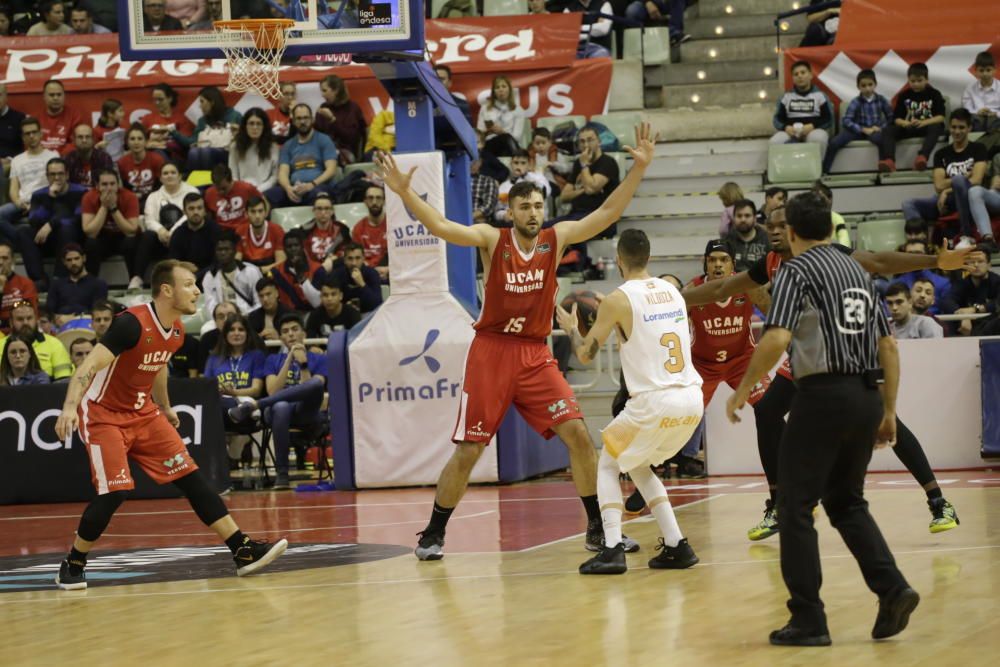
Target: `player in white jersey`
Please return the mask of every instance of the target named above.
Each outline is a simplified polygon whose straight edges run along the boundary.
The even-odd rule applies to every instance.
[[[577,356],[585,363],[593,359],[614,328],[622,342],[620,355],[629,395],[625,408],[602,432],[603,448],[598,465],[598,495],[605,536],[604,549],[580,566],[580,574],[621,574],[627,570],[621,527],[624,504],[618,475],[628,473],[647,503],[660,528],[659,554],[648,562],[650,568],[681,569],[693,566],[699,560],[681,533],[664,487],[649,467],[672,457],[685,445],[700,422],[703,412],[702,381],[690,358],[691,339],[685,302],[679,291],[669,283],[647,273],[650,248],[648,237],[642,231],[631,229],[621,234],[617,248],[619,270],[626,282],[602,301],[594,324],[585,338],[578,332],[575,305],[570,313],[557,305],[558,324],[573,337]]]

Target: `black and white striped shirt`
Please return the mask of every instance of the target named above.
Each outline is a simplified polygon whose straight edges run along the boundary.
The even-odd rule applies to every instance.
[[[861,266],[848,256],[828,244],[814,247],[783,265],[775,280],[771,306],[766,325],[785,328],[793,332],[790,354],[793,375],[797,380],[810,375],[826,373],[854,375],[879,367],[878,342],[882,336],[892,336],[889,324],[872,282]]]

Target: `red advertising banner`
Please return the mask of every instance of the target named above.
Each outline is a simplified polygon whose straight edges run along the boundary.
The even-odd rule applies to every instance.
[[[1000,3],[984,0],[950,0],[946,2],[939,0],[843,0],[836,43],[843,46],[899,45],[907,43],[946,44],[996,43],[1000,24]]]

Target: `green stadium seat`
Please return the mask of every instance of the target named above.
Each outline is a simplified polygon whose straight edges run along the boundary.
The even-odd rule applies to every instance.
[[[360,220],[368,215],[366,204],[358,202],[358,203],[339,204],[334,206],[335,217],[338,221],[342,222],[352,229],[356,224]]]
[[[670,62],[670,42],[669,29],[666,27],[626,28],[624,35],[623,59],[628,60],[641,58],[644,65],[662,65]]]
[[[804,143],[770,144],[768,154],[768,168],[767,175],[769,183],[781,185],[789,189],[810,187],[821,175],[821,167],[820,146],[815,143],[802,142]]]
[[[279,225],[283,230],[287,231],[295,227],[301,226],[313,218],[312,206],[294,206],[288,207],[273,209],[271,213],[271,221]]]
[[[484,0],[483,5],[483,12],[484,16],[507,16],[524,15],[528,13],[528,7],[527,0]]]
[[[590,117],[590,122],[600,123],[606,126],[618,138],[620,145],[625,146],[625,145],[634,146],[635,142],[635,127],[642,119],[642,114],[639,112],[614,112],[614,113],[594,115]]]
[[[375,166],[373,162],[357,162],[355,163],[344,166],[342,172],[345,177],[349,173],[355,171],[361,171],[366,173],[375,171]]]
[[[432,18],[438,18],[442,8],[449,0],[432,0]],[[469,8],[471,16],[478,16],[477,2],[471,2]]]
[[[894,250],[906,240],[904,230],[905,220],[897,219],[870,220],[860,223],[857,227],[857,248],[874,252]]]

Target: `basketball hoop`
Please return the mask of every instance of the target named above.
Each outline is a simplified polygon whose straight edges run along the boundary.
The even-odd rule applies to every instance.
[[[252,89],[265,97],[275,99],[280,97],[280,85],[278,76],[281,60],[286,48],[286,35],[296,22],[290,19],[240,19],[214,22],[215,33],[219,39],[219,46],[226,57],[229,74],[228,91],[244,92]]]

